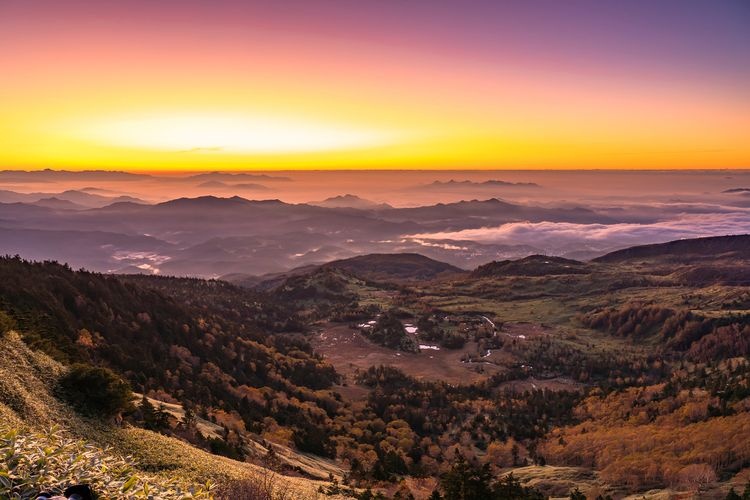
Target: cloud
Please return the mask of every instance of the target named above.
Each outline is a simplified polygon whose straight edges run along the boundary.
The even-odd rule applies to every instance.
[[[447,243],[439,243],[427,240],[419,239],[414,239],[413,242],[422,246],[429,247],[440,248],[445,250],[464,251],[468,251],[468,248],[465,246],[459,246]]]
[[[696,214],[685,214],[670,220],[646,223],[585,224],[558,222],[518,222],[492,227],[446,232],[413,234],[406,237],[424,240],[439,240],[472,241],[484,243],[523,244],[547,249],[551,254],[575,249],[600,250],[650,243],[656,243],[679,239],[721,235],[750,233],[750,212],[738,211],[730,213]]]

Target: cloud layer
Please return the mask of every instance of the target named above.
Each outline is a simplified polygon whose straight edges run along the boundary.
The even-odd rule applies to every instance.
[[[750,233],[750,212],[744,211],[727,213],[701,214],[685,214],[669,220],[650,223],[585,224],[556,222],[518,222],[505,224],[500,226],[447,232],[413,234],[408,237],[426,240],[439,240],[472,241],[484,243],[515,244],[529,245],[544,249],[553,254],[579,250],[604,251],[616,248],[651,243],[656,243],[679,239],[721,235]]]

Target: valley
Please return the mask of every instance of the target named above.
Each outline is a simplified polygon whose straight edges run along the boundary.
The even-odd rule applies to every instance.
[[[289,474],[303,481],[323,481],[322,489],[334,495],[361,495],[369,488],[391,497],[409,490],[417,498],[427,498],[461,459],[475,466],[486,465],[497,479],[512,474],[539,495],[565,495],[576,487],[590,498],[697,494],[703,498],[722,498],[730,487],[742,489],[750,474],[750,388],[748,291],[721,274],[696,284],[690,274],[697,268],[728,262],[742,270],[750,265],[741,236],[666,245],[658,251],[636,249],[587,262],[537,256],[491,264],[462,273],[407,254],[377,254],[247,281],[242,287],[224,281],[137,275],[99,275],[49,263],[30,263],[14,257],[0,261],[0,301],[5,327],[18,331],[26,344],[66,364],[74,360],[109,367],[136,390],[147,392],[153,409],[163,405],[168,417],[150,424],[139,401],[123,413],[126,428],[140,429],[238,460],[277,468],[280,482]],[[136,448],[131,451],[149,463],[162,460]],[[24,408],[12,405],[6,410],[24,420]],[[738,438],[729,443],[721,438],[727,432]]]

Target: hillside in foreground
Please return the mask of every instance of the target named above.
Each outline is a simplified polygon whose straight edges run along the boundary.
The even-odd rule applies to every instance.
[[[15,332],[9,331],[0,335],[0,396],[0,450],[5,458],[6,481],[0,481],[0,498],[32,498],[41,491],[60,492],[70,484],[89,484],[101,498],[133,498],[151,495],[163,499],[225,497],[222,493],[227,485],[240,484],[261,488],[273,495],[275,490],[291,492],[294,498],[317,498],[317,488],[328,484],[297,477],[282,476],[267,468],[214,455],[174,438],[129,425],[116,425],[110,422],[81,417],[70,405],[60,400],[57,387],[68,368],[45,355],[29,349]]]

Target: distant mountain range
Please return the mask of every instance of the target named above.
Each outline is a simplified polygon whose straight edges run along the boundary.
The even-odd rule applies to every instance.
[[[368,210],[371,209],[381,210],[394,208],[392,206],[385,203],[378,203],[370,200],[364,199],[352,194],[347,194],[327,198],[327,199],[321,201],[308,203],[311,205],[332,208],[352,208]]]
[[[45,169],[41,170],[24,171],[22,170],[4,170],[0,171],[0,182],[17,183],[40,183],[74,181],[88,181],[92,182],[101,181],[131,181],[140,180],[151,177],[146,174],[140,174],[118,171],[90,170],[80,171],[72,171]]]
[[[267,181],[271,182],[276,181],[288,182],[292,179],[282,176],[274,176],[266,174],[234,173],[220,172],[208,172],[182,177],[178,179],[187,182],[207,182],[214,181],[227,183],[231,183],[253,181]]]
[[[211,196],[175,199],[156,204],[146,204],[142,200],[125,196],[108,196],[89,189],[29,194],[0,191],[0,229],[15,236],[0,242],[0,253],[32,255],[36,258],[64,261],[78,267],[107,272],[144,272],[205,277],[215,277],[233,274],[257,276],[368,254],[417,253],[462,269],[469,269],[488,262],[548,253],[548,249],[526,244],[499,243],[441,238],[439,234],[501,226],[508,223],[613,224],[629,220],[611,211],[605,214],[585,207],[543,207],[510,203],[494,198],[407,208],[396,208],[350,196],[335,197],[320,203],[328,206],[286,203],[277,199],[251,200],[237,196],[226,198]],[[577,253],[586,258],[599,255],[583,245],[568,244],[561,252]],[[60,245],[61,241],[76,242],[70,246]]]
[[[107,196],[99,194],[94,194],[90,188],[83,190],[68,190],[63,192],[53,193],[47,192],[19,193],[14,191],[4,190],[0,190],[0,203],[26,203],[49,208],[63,210],[79,210],[91,208],[100,208],[118,202],[128,202],[144,204],[148,202],[129,196]]]
[[[466,180],[461,181],[453,180],[447,181],[435,181],[429,184],[418,186],[418,189],[446,189],[469,188],[506,188],[510,187],[521,188],[540,188],[539,184],[532,182],[511,182],[499,180],[474,181]]]

